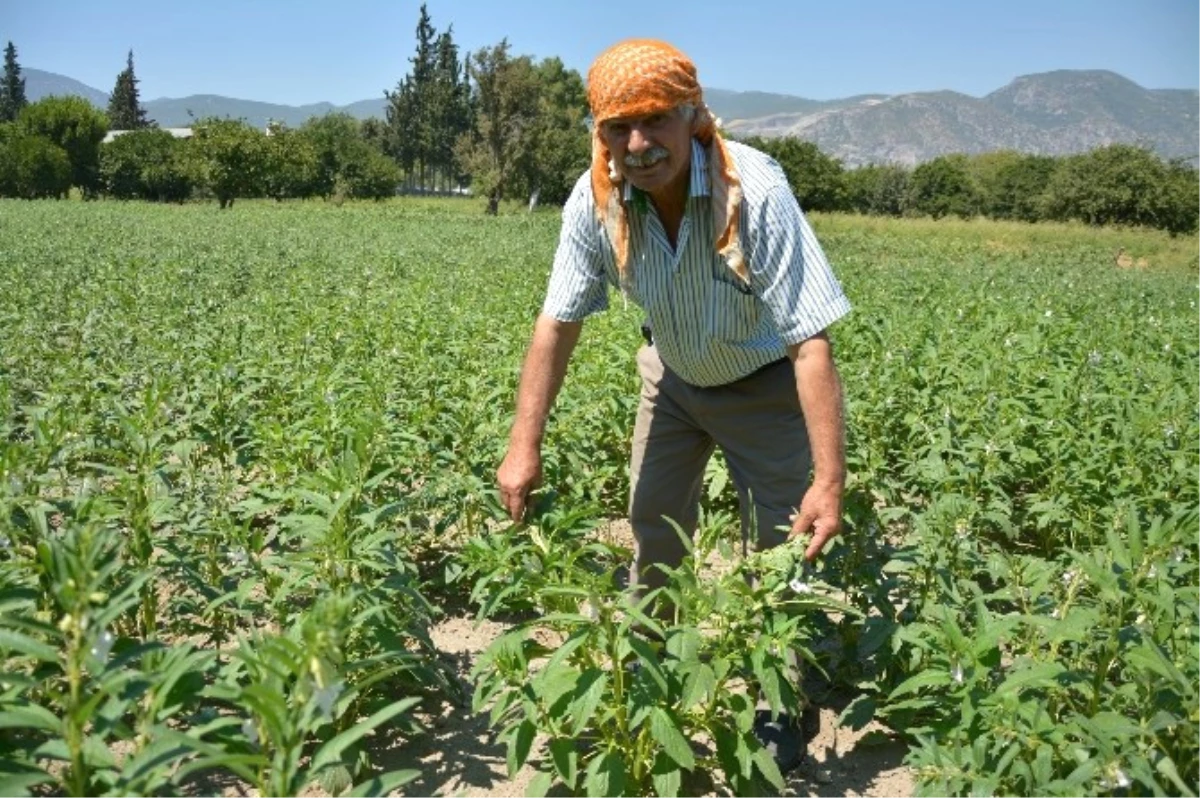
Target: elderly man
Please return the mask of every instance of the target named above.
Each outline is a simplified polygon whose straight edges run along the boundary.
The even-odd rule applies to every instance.
[[[567,204],[547,295],[523,366],[509,448],[497,476],[502,498],[514,520],[524,515],[528,493],[541,479],[541,447],[546,421],[586,317],[607,308],[607,287],[615,286],[644,310],[647,343],[636,356],[643,387],[633,435],[630,512],[636,551],[630,578],[647,590],[663,584],[664,576],[654,564],[679,565],[686,551],[668,518],[690,533],[696,528],[704,468],[716,445],[722,448],[741,500],[743,534],[759,547],[776,546],[789,536],[812,536],[805,553],[811,561],[839,530],[845,472],[842,394],[826,328],[849,311],[849,305],[778,164],[753,148],[723,140],[704,101],[694,65],[683,53],[662,41],[630,39],[600,54],[588,72],[588,94],[594,123],[592,168],[579,179]]]

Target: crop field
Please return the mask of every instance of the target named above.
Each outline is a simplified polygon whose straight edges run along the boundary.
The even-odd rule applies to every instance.
[[[492,479],[505,450],[518,371],[543,294],[560,222],[554,211],[485,217],[473,201],[393,201],[377,204],[239,202],[235,209],[104,202],[0,202],[0,795],[218,794],[231,785],[255,795],[405,794],[425,781],[384,754],[416,744],[441,706],[488,719],[514,771],[533,765],[532,794],[757,794],[791,789],[750,731],[758,693],[771,707],[843,695],[847,728],[882,723],[905,744],[920,794],[1197,794],[1200,665],[1197,243],[1152,232],[817,216],[813,221],[855,310],[831,331],[846,392],[849,475],[844,532],[811,571],[789,549],[744,558],[736,544],[736,494],[714,459],[694,556],[669,578],[675,615],[651,618],[619,588],[629,551],[596,531],[624,514],[629,440],[639,386],[634,359],[640,314],[620,301],[587,323],[547,434],[544,486],[527,525],[503,520]],[[465,680],[454,673],[429,630],[452,612],[508,623]],[[805,680],[787,681],[789,651],[800,655]]]

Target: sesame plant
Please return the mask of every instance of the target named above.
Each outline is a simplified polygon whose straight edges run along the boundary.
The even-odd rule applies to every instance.
[[[706,525],[682,567],[670,569],[668,585],[643,596],[617,585],[613,571],[575,570],[568,581],[536,586],[540,593],[575,604],[575,609],[547,613],[517,626],[493,644],[476,666],[476,709],[487,709],[507,746],[510,773],[528,761],[535,737],[544,735],[546,754],[530,792],[544,793],[557,781],[570,791],[592,795],[677,795],[697,788],[695,773],[721,777],[737,795],[785,787],[778,765],[752,732],[757,711],[798,714],[804,702],[795,661],[813,662],[810,644],[816,616],[822,610],[851,608],[826,596],[810,578],[797,544],[741,559],[719,576],[705,568],[716,548],[733,557],[727,538],[729,516],[719,516]]]
[[[202,206],[0,201],[0,793],[159,794],[212,790],[218,783],[273,793],[411,790],[410,773],[387,775],[378,752],[413,739],[421,716],[461,697],[432,631],[444,613],[470,609],[510,629],[476,668],[475,700],[508,744],[512,762],[539,768],[538,789],[627,794],[778,790],[780,783],[748,729],[755,712],[840,692],[847,727],[881,721],[905,745],[919,792],[934,794],[1197,794],[1197,637],[1200,393],[1196,242],[1145,231],[995,223],[814,216],[814,224],[855,309],[831,330],[846,396],[848,478],[842,532],[811,571],[781,552],[778,568],[721,542],[738,499],[719,456],[705,474],[705,524],[693,555],[656,596],[633,596],[620,586],[629,555],[606,532],[626,512],[630,432],[641,386],[634,364],[640,314],[614,296],[609,311],[589,319],[545,435],[543,506],[522,526],[504,520],[493,495],[522,357],[558,235],[556,212],[480,215],[476,207],[405,199],[371,204],[247,203],[230,216]],[[1113,269],[1118,248],[1146,257],[1147,270]],[[795,696],[790,651],[797,651],[811,696]]]

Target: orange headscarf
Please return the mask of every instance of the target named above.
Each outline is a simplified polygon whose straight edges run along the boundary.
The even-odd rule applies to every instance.
[[[739,212],[742,195],[740,180],[722,138],[717,131],[715,118],[704,103],[695,65],[681,52],[665,42],[649,39],[632,39],[616,44],[596,58],[588,73],[588,94],[593,120],[591,182],[598,215],[613,245],[622,285],[627,285],[629,232],[619,172],[610,165],[611,155],[600,133],[601,123],[614,118],[639,116],[671,110],[685,103],[696,109],[694,137],[709,150],[709,172],[715,228],[717,232],[716,249],[741,279],[749,280],[740,243]]]

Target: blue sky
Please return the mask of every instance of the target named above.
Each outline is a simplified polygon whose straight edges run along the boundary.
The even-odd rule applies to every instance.
[[[427,6],[438,32],[450,26],[463,52],[509,40],[513,52],[541,58],[556,56],[582,73],[601,50],[624,37],[647,36],[667,39],[693,57],[704,86],[735,90],[761,90],[818,99],[949,89],[980,97],[1023,74],[1059,69],[1110,69],[1148,88],[1198,88],[1200,7],[1196,0],[958,0],[734,0],[649,3],[644,0],[428,0]],[[109,92],[132,47],[142,100],[206,93],[294,105],[324,101],[340,104],[378,97],[408,72],[420,0],[0,0],[0,42],[14,41],[21,65],[63,74]]]

